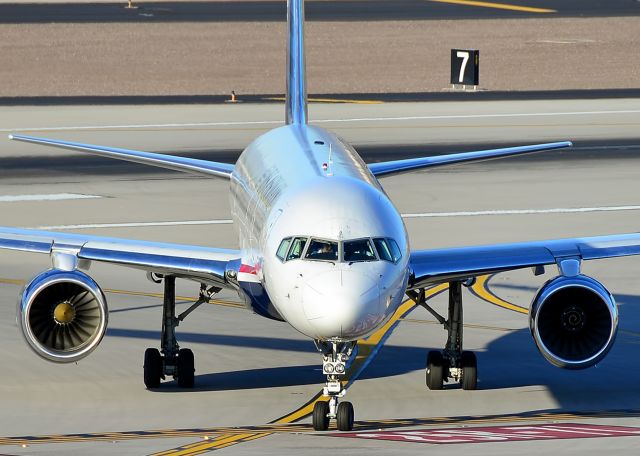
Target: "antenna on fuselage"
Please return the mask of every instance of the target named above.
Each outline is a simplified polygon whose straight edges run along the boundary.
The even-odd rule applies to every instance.
[[[285,105],[286,111],[285,116],[286,124],[307,124],[307,101],[305,67],[304,42],[304,0],[287,0],[287,15],[288,35],[287,58],[286,99]]]

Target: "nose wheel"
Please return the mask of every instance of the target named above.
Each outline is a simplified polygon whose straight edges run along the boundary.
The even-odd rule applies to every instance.
[[[312,422],[314,430],[319,431],[325,431],[328,429],[330,421],[329,412],[329,406],[328,402],[324,401],[318,401],[314,406],[312,417]]]
[[[349,402],[342,402],[338,404],[336,416],[337,426],[340,431],[349,431],[353,430],[354,418],[354,410],[353,405]]]
[[[355,357],[356,351],[356,342],[340,343],[335,342],[331,343],[316,341],[316,345],[323,354],[323,371],[326,375],[327,379],[322,395],[328,399],[319,400],[314,406],[312,417],[313,428],[317,431],[326,431],[332,419],[336,421],[337,428],[341,431],[353,431],[354,419],[354,407],[349,401],[339,402],[339,398],[343,397],[346,393],[343,384],[342,379],[346,372],[349,365]]]
[[[337,429],[341,431],[352,431],[354,423],[354,409],[352,403],[347,401],[338,403],[338,398],[334,396],[327,401],[320,401],[315,404],[312,416],[312,422],[314,430],[319,431],[325,431],[329,428],[330,420],[335,418]],[[333,414],[330,410],[334,410]]]

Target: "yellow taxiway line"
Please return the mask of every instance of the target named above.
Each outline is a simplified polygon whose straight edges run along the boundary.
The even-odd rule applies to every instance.
[[[335,103],[358,104],[382,104],[385,102],[378,100],[361,100],[351,99],[317,98],[308,98],[307,102],[330,103]],[[273,101],[285,101],[285,97],[265,97],[264,100]]]
[[[316,401],[323,400],[320,392],[314,398],[296,410],[266,425],[234,428],[223,427],[215,428],[180,429],[59,435],[12,437],[0,438],[0,445],[20,445],[99,441],[113,441],[143,439],[200,437],[201,440],[176,448],[153,454],[154,456],[197,455],[224,448],[241,443],[266,437],[275,433],[309,432],[313,430],[310,424],[291,424],[304,418],[310,414]],[[640,410],[636,409],[575,412],[527,412],[511,414],[397,419],[360,421],[355,424],[356,429],[387,428],[426,426],[443,426],[461,424],[468,425],[492,423],[504,423],[628,417],[640,417]],[[434,321],[406,318],[416,304],[409,300],[404,302],[385,326],[367,339],[359,341],[360,349],[356,360],[349,370],[345,386],[350,386],[373,358],[399,321],[422,324],[438,324]],[[495,295],[489,288],[489,282],[492,276],[480,276],[470,290],[483,300],[511,311],[526,313],[527,309],[505,301]],[[447,284],[427,290],[426,297],[431,298],[447,289]],[[138,296],[162,297],[160,294],[132,292],[120,290],[113,291]],[[475,325],[464,326],[490,330],[511,331],[509,328]],[[19,285],[24,284],[21,280],[0,278],[0,283]]]
[[[107,293],[124,295],[146,297],[163,299],[163,293],[143,292],[126,290],[112,289],[104,289],[103,291]],[[245,306],[239,302],[227,300],[213,299],[208,304],[218,305],[226,307],[241,308],[245,309]],[[22,286],[26,283],[25,281],[20,279],[0,278],[0,283]],[[180,301],[194,302],[198,299],[194,297],[176,296],[176,300]]]
[[[267,425],[248,428],[223,428],[171,430],[94,434],[50,436],[0,439],[0,444],[49,443],[58,443],[76,441],[107,441],[149,438],[207,436],[202,440],[158,453],[152,456],[184,456],[201,454],[245,442],[265,437],[277,432],[293,432],[291,424],[301,420],[310,415],[316,402],[328,399],[319,392],[306,403],[294,411],[275,420]],[[413,300],[404,301],[386,324],[369,337],[358,341],[358,355],[345,376],[344,385],[346,389],[353,383],[372,360],[399,322],[404,320],[415,323],[436,323],[427,320],[409,319],[405,317],[417,306]],[[491,292],[488,287],[489,276],[478,277],[471,290],[480,298],[506,309],[526,313],[526,309],[504,301]],[[384,420],[377,422],[376,426],[395,426],[427,424],[440,424],[452,419],[443,417],[426,419]],[[502,417],[464,417],[473,422],[531,420],[531,416],[506,416]],[[126,295],[162,298],[162,294],[107,289],[106,292]],[[448,284],[441,284],[426,291],[426,298],[430,299],[448,289]],[[0,283],[22,285],[25,281],[14,279],[0,278]],[[244,307],[240,304],[230,301],[212,301],[212,304],[227,305],[234,307]],[[492,330],[509,330],[504,328],[473,325],[465,325]],[[310,425],[297,425],[303,431],[311,430]],[[191,297],[177,297],[182,300],[193,301]],[[362,422],[356,427],[367,426],[369,422]],[[568,415],[575,419],[575,415]]]
[[[383,327],[367,338],[358,341],[358,352],[355,360],[347,372],[343,381],[345,388],[347,388],[357,379],[360,374],[373,359],[400,320],[415,308],[416,304],[413,300],[407,300],[398,308],[392,317]],[[316,402],[329,400],[323,396],[321,391],[314,398],[296,410],[271,422],[274,424],[284,424],[296,422],[310,415],[312,412]],[[448,289],[448,284],[442,284],[430,289],[426,291],[425,297],[429,299]]]
[[[491,291],[489,287],[489,282],[495,275],[488,276],[486,275],[477,277],[475,282],[471,289],[472,292],[482,299],[490,303],[506,309],[514,311],[519,313],[528,314],[528,309],[511,303],[500,298]]]
[[[522,12],[539,13],[543,14],[548,13],[555,13],[558,11],[553,9],[532,7],[520,5],[507,4],[472,0],[428,0],[429,2],[442,3],[462,5],[498,9],[516,11]]]
[[[184,446],[185,450],[197,451],[201,453],[212,450],[201,445],[216,443],[220,448],[244,441],[254,440],[269,435],[283,433],[300,433],[313,432],[311,424],[291,424],[289,425],[268,425],[233,428],[226,427],[214,428],[182,429],[78,434],[12,437],[0,437],[0,445],[27,445],[60,443],[107,442],[147,439],[199,437],[202,439]],[[609,418],[640,418],[640,409],[618,409],[616,410],[599,410],[570,412],[564,411],[533,411],[507,414],[452,416],[358,421],[355,425],[356,430],[385,429],[407,427],[432,427],[502,423],[535,422],[547,422]],[[173,455],[175,450],[169,450],[156,455]],[[185,455],[194,453],[180,453]]]
[[[388,322],[373,334],[365,339],[358,340],[358,352],[355,360],[348,370],[343,381],[345,389],[349,387],[372,360],[398,323],[410,312],[415,308],[416,303],[410,299],[401,304]],[[239,443],[242,439],[233,440],[236,434],[223,435],[211,442],[200,442],[196,445],[191,444],[163,452],[154,454],[151,456],[191,456],[207,451],[213,451],[220,448],[220,439],[226,442],[228,438],[233,442],[228,445]],[[329,400],[320,391],[309,401],[294,411],[271,422],[270,424],[279,425],[293,423],[305,418],[311,414],[316,402]],[[425,297],[429,299],[448,289],[448,284],[442,284],[425,291]],[[265,433],[262,435],[254,434],[253,439],[264,437],[271,434]]]
[[[208,440],[188,444],[178,448],[156,453],[152,456],[188,456],[198,455],[207,452],[228,447],[237,444],[265,437],[273,433],[268,432],[259,432],[255,433],[247,433],[225,434],[221,435],[210,441]]]

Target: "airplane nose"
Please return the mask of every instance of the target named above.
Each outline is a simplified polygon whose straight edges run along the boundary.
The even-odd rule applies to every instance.
[[[353,270],[335,270],[322,273],[306,281],[303,291],[303,306],[305,314],[316,333],[315,337],[322,339],[338,338],[353,339],[361,337],[371,331],[384,317],[384,309],[380,308],[380,295],[377,280],[369,275]]]

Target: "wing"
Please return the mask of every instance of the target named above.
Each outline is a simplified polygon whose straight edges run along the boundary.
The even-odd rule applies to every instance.
[[[572,143],[569,141],[495,149],[451,154],[439,156],[425,157],[368,164],[368,166],[371,172],[377,177],[384,176],[406,172],[418,169],[434,167],[467,162],[484,160],[511,156],[557,149],[571,147]]]
[[[180,171],[219,177],[230,178],[235,166],[230,164],[208,161],[176,156],[117,148],[108,147],[65,141],[42,138],[20,135],[9,135],[9,139],[37,144],[50,146],[77,151],[86,152],[96,155],[165,168]]]
[[[225,273],[230,262],[240,258],[240,251],[175,244],[140,241],[115,238],[21,229],[0,226],[0,248],[49,254],[54,255],[59,252],[75,255],[79,260],[97,261],[121,265],[161,274],[170,274],[178,277],[205,282],[226,288],[230,287],[225,278]]]
[[[460,280],[485,274],[530,267],[558,264],[565,259],[591,260],[640,254],[640,233],[629,234],[518,243],[443,249],[412,251],[410,258],[410,266],[413,272],[409,285],[409,289],[421,288],[433,284],[456,280]]]

